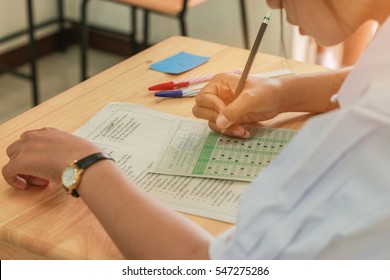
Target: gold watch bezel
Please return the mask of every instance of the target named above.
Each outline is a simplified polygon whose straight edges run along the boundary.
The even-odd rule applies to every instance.
[[[72,194],[72,193],[79,185],[81,180],[82,174],[84,171],[84,169],[81,169],[76,165],[77,161],[75,161],[70,164],[70,165],[66,167],[62,173],[61,179],[62,185],[66,190],[69,193],[67,194]],[[74,176],[72,184],[68,186],[66,181],[65,183],[65,180],[64,175],[69,172],[70,174],[69,170],[71,170],[74,172],[70,173]]]

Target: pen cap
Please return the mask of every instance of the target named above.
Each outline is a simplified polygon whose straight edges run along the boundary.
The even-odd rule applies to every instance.
[[[167,83],[163,83],[152,86],[147,89],[151,91],[156,90],[169,90],[182,87],[188,86],[191,83],[187,82],[181,82],[177,83],[173,82],[165,82]]]

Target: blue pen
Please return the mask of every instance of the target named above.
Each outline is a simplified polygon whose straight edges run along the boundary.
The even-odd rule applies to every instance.
[[[200,89],[195,89],[191,90],[178,90],[164,91],[156,92],[154,95],[154,96],[159,97],[163,97],[178,98],[195,96],[202,90]]]

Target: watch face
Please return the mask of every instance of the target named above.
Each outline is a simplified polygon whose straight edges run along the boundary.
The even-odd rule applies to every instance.
[[[62,183],[64,187],[68,188],[75,184],[76,180],[76,171],[75,169],[71,167],[68,167],[63,171],[62,176]]]

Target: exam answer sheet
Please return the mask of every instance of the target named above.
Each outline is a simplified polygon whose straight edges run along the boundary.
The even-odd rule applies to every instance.
[[[155,174],[149,172],[154,162],[158,157],[166,139],[182,122],[189,121],[203,126],[207,126],[206,122],[193,119],[183,118],[149,109],[141,106],[128,103],[111,103],[106,106],[74,133],[95,143],[101,147],[104,151],[114,158],[117,164],[137,185],[156,199],[177,211],[206,217],[235,224],[237,211],[241,195],[250,183],[238,181]]]
[[[284,147],[292,138],[296,134],[296,130],[271,128],[265,128],[260,125],[252,125],[247,127],[250,131],[251,137],[245,140],[232,137],[212,131],[203,123],[198,123],[188,119],[181,122],[172,133],[167,137],[160,154],[150,172],[164,174],[197,177],[245,181],[252,182],[259,173],[270,164],[274,157],[278,155]]]

